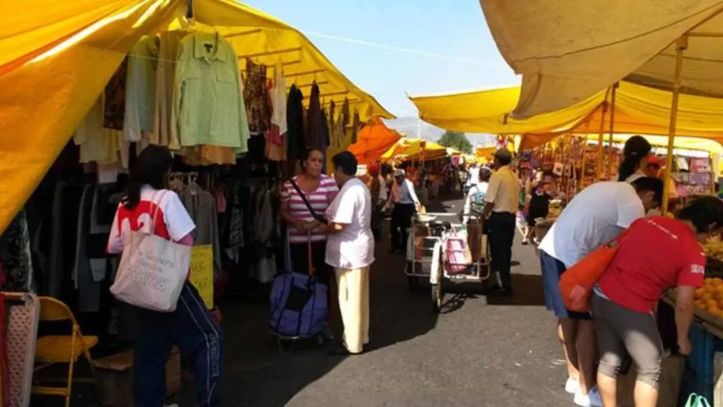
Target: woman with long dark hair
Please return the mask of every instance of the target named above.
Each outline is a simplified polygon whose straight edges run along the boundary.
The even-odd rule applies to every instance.
[[[618,169],[618,181],[624,181],[630,183],[638,179],[646,176],[647,160],[652,148],[651,144],[643,137],[639,135],[635,135],[626,141],[623,151],[623,156]]]
[[[282,191],[282,198],[281,215],[288,225],[288,234],[293,271],[305,274],[309,272],[308,246],[311,242],[312,254],[311,262],[315,275],[322,281],[328,284],[330,273],[325,261],[326,242],[327,238],[324,215],[327,208],[338,192],[338,187],[333,178],[322,173],[324,161],[324,153],[318,149],[308,149],[302,162],[302,173],[292,178],[283,184]]]
[[[220,406],[219,387],[221,373],[222,333],[220,326],[204,305],[197,291],[190,283],[186,282],[181,292],[176,310],[172,312],[160,312],[137,308],[137,339],[134,364],[134,399],[137,406],[163,406],[165,395],[165,366],[172,347],[177,345],[182,356],[194,370],[197,386],[198,406]],[[168,176],[172,165],[172,158],[168,148],[151,145],[142,151],[131,171],[131,182],[117,210],[110,234],[107,251],[114,254],[123,253],[131,231],[152,232],[159,237],[185,245],[192,245],[195,225],[176,193],[167,189]]]

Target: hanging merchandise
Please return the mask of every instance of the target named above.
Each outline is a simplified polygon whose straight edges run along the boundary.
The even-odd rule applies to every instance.
[[[154,120],[154,129],[149,138],[151,144],[167,146],[170,150],[177,150],[181,148],[175,123],[172,119],[174,109],[176,74],[176,60],[180,42],[190,33],[178,30],[160,33],[156,78]]]
[[[293,84],[289,91],[287,102],[287,145],[288,143],[287,155],[289,159],[301,159],[305,156],[306,144],[304,130],[303,100],[304,98],[302,91]]]
[[[3,266],[3,270],[5,275],[5,280],[0,287],[0,291],[25,292],[31,292],[35,291],[35,285],[33,279],[33,270],[28,223],[25,211],[21,211],[12,222],[0,237],[0,262]]]
[[[271,112],[271,103],[268,92],[267,83],[267,69],[266,65],[260,64],[255,64],[250,58],[246,58],[246,80],[244,86],[243,97],[245,101],[248,120],[248,126],[250,131],[257,134],[266,132],[270,128]]]
[[[104,125],[105,128],[116,130],[123,130],[124,121],[126,82],[128,63],[128,58],[124,58],[119,67],[108,83],[105,88]]]
[[[311,148],[322,149],[324,144],[322,138],[322,117],[320,101],[320,92],[319,87],[315,81],[312,85],[311,90],[308,109],[306,119],[306,129],[305,133],[306,137],[306,147]]]
[[[125,97],[125,110],[123,126],[124,141],[137,142],[144,138],[151,139],[150,135],[153,131],[154,123],[154,114],[156,106],[155,99],[159,49],[159,36],[145,36],[131,49],[128,59],[128,64]]]
[[[172,122],[177,126],[178,136],[181,146],[211,145],[235,148],[239,152],[247,152],[247,142],[249,135],[248,123],[244,111],[244,103],[240,93],[241,89],[237,58],[232,46],[217,33],[196,32],[187,36],[179,44],[173,100]]]
[[[183,157],[183,161],[186,165],[193,166],[224,165],[232,165],[236,164],[236,154],[233,148],[207,145],[203,145],[201,146],[187,147],[182,150]]]
[[[357,135],[361,129],[361,123],[359,113],[356,109],[354,112],[352,123],[352,131],[349,144],[353,144],[356,143],[357,139]]]
[[[340,113],[339,120],[337,124],[338,128],[336,148],[342,148],[346,141],[347,130],[347,126],[350,124],[351,120],[349,102],[347,98],[345,98]]]
[[[337,112],[336,106],[333,100],[330,102],[329,113],[329,147],[334,149],[337,145],[339,136],[337,124],[339,120],[336,116]]]
[[[183,204],[193,220],[196,227],[193,232],[193,238],[194,246],[212,245],[213,254],[214,274],[219,277],[222,269],[221,264],[220,246],[216,205],[216,200],[212,194],[202,189],[196,182],[193,176],[187,185],[177,184],[181,187],[176,189]]]
[[[274,77],[270,82],[270,88],[269,92],[272,109],[271,123],[266,135],[266,158],[272,161],[282,161],[286,160],[286,148],[285,141],[287,130],[287,117],[286,113],[287,107],[286,82],[283,73],[283,68],[281,64],[277,64],[274,69]]]
[[[85,118],[79,125],[73,138],[76,145],[80,145],[80,163],[87,163],[93,162],[102,163],[110,163],[121,162],[123,167],[127,169],[128,163],[128,144],[123,142],[122,135],[120,131],[108,129],[103,126],[104,116],[104,96],[100,96],[91,108]]]

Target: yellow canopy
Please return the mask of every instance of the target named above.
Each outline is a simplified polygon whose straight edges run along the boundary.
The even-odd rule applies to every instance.
[[[0,126],[3,132],[0,144],[0,231],[4,229],[29,196],[68,140],[72,132],[87,112],[129,50],[142,35],[166,30],[186,13],[186,0],[79,0],[69,1],[43,0],[9,0],[4,2],[0,28]],[[359,112],[361,121],[377,114],[388,118],[394,117],[372,97],[354,85],[298,30],[266,14],[230,0],[194,0],[194,18],[201,24],[214,27],[232,43],[239,57],[248,57],[271,66],[281,61],[289,85],[296,83],[307,94],[311,82],[318,81],[323,102],[342,101],[346,97]]]
[[[697,138],[685,137],[676,137],[674,148],[681,150],[703,151],[712,154],[723,154],[723,147],[718,141]],[[644,137],[655,147],[663,148],[668,146],[668,136],[661,136],[645,135]],[[615,134],[612,141],[617,144],[624,144],[633,135],[625,134]],[[598,134],[591,134],[587,136],[589,141],[594,142],[598,141]]]
[[[416,105],[423,120],[442,128],[454,131],[505,134],[524,134],[599,133],[604,119],[602,130],[609,131],[610,111],[603,115],[602,105],[609,105],[610,94],[606,91],[599,92],[574,105],[552,112],[525,119],[516,120],[509,115],[516,105],[521,94],[520,86],[499,89],[444,95],[411,97],[412,102]],[[667,135],[671,101],[671,92],[625,82],[621,82],[616,92],[614,132],[627,134],[631,133]],[[723,99],[684,94],[680,96],[677,127],[677,134],[723,140]]]
[[[420,139],[414,139],[402,138],[393,146],[386,151],[381,157],[382,161],[386,161],[398,159],[415,159],[432,160],[442,158],[447,155],[447,149],[445,147],[433,142]]]
[[[611,2],[607,0],[593,0],[573,2],[552,6],[548,0],[511,1],[503,0],[480,0],[489,27],[500,51],[510,66],[519,74],[523,74],[522,93],[514,112],[516,117],[523,118],[554,111],[577,104],[624,78],[628,81],[671,90],[674,75],[676,40],[686,33],[690,36],[688,47],[684,55],[681,91],[685,93],[723,97],[723,0],[686,0]]]

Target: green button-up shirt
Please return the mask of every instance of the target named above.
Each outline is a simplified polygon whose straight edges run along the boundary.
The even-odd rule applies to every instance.
[[[218,34],[197,32],[183,39],[179,46],[176,70],[174,97],[174,106],[172,123],[176,123],[181,146],[211,145],[235,148],[239,152],[247,152],[247,142],[249,135],[248,121],[241,89],[240,73],[237,58],[231,45]]]

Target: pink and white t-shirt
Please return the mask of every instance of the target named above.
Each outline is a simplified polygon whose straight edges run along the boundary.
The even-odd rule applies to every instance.
[[[303,191],[303,192],[317,216],[324,216],[327,209],[330,204],[334,199],[339,190],[335,180],[331,177],[322,173],[318,188],[312,192]],[[290,181],[283,183],[282,192],[282,200],[287,203],[291,214],[295,218],[304,221],[313,221],[314,217],[311,213],[301,197]],[[294,226],[288,227],[289,243],[306,243],[308,240],[307,233],[298,232]],[[311,233],[311,242],[326,241],[326,234]],[[295,176],[293,179],[298,185],[298,180]]]
[[[156,190],[147,186],[141,190],[141,199],[137,206],[132,209],[128,209],[121,203],[118,208],[111,229],[107,246],[107,252],[113,254],[121,253],[125,246],[124,242],[128,242],[128,234],[132,231],[150,232],[152,221],[155,215],[155,225],[153,232],[162,238],[178,242],[188,235],[195,229],[195,225],[189,214],[176,193],[169,190]]]

